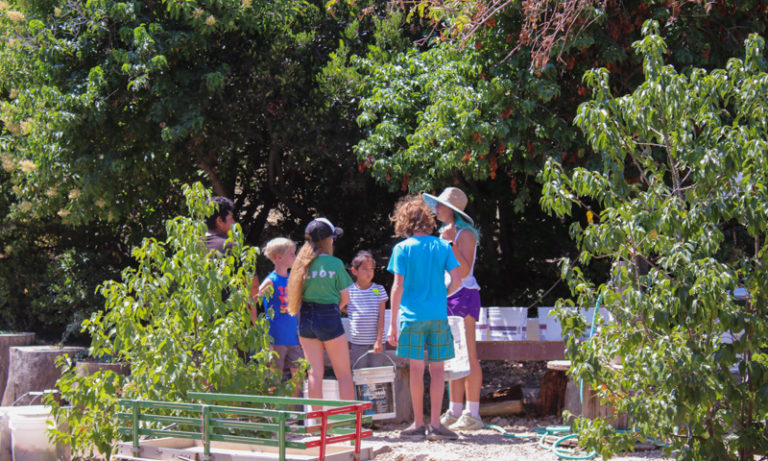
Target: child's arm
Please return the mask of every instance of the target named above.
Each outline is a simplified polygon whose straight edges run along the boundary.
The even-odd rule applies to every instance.
[[[391,317],[388,334],[388,340],[389,344],[395,347],[397,346],[398,329],[397,324],[398,313],[403,292],[403,287],[404,277],[399,274],[394,274],[394,279],[391,292]]]
[[[376,339],[373,346],[373,350],[375,354],[381,353],[383,351],[382,338],[384,331],[386,301],[381,301],[379,304],[378,313],[378,317]]]
[[[345,305],[343,306],[345,306],[349,304],[349,294],[348,289],[344,289],[339,292],[340,296],[339,306]]]
[[[349,303],[349,296],[347,291],[346,301],[343,297],[340,297],[339,306],[340,311],[346,314],[347,312],[347,306]]]
[[[257,274],[254,274],[250,285],[249,294],[251,298],[256,303],[248,303],[249,307],[252,324],[256,325],[257,317],[258,295],[259,279]]]
[[[272,287],[272,281],[268,278],[263,281],[259,287],[255,286],[258,282],[258,277],[255,276],[253,281],[257,283],[252,283],[250,292],[251,298],[255,303],[249,303],[252,323],[255,325],[256,323],[258,312],[259,298],[265,296],[268,291],[268,287]]]
[[[268,278],[264,280],[260,286],[259,285],[258,291],[256,294],[257,297],[266,297],[268,293],[268,287],[272,287],[274,289],[272,280]]]

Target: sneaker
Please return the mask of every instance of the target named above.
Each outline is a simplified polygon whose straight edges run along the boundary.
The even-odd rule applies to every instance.
[[[410,428],[400,431],[400,437],[402,438],[416,440],[422,440],[426,437],[427,433],[427,427],[423,425],[422,426]]]
[[[440,418],[440,422],[442,426],[448,427],[455,423],[459,418],[453,415],[449,408]]]
[[[437,428],[435,428],[430,425],[427,435],[427,440],[437,441],[442,440],[454,440],[458,439],[458,435],[442,425]]]
[[[482,429],[486,426],[481,419],[475,417],[468,413],[463,413],[458,419],[455,423],[450,426],[450,429],[456,431],[469,431]]]

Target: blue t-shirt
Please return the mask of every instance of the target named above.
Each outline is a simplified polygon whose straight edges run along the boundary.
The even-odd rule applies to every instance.
[[[400,307],[400,320],[409,322],[447,319],[447,291],[444,280],[444,271],[450,271],[459,265],[448,243],[434,236],[428,235],[409,238],[399,243],[394,247],[387,270],[392,273],[402,275],[404,279],[403,290]]]
[[[264,306],[270,326],[269,333],[273,340],[273,344],[278,345],[299,345],[297,334],[297,317],[290,315],[287,311],[287,289],[288,277],[284,277],[279,275],[273,271],[265,279],[271,281],[274,291],[272,296],[268,298],[264,297]],[[274,316],[268,315],[271,307],[273,311]]]

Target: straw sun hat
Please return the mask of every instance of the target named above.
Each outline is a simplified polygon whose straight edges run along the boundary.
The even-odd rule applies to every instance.
[[[451,209],[458,214],[471,225],[475,225],[471,217],[464,212],[464,210],[468,202],[468,199],[465,193],[460,189],[453,187],[446,187],[438,197],[423,192],[423,199],[432,211],[436,213],[435,207],[438,202]]]

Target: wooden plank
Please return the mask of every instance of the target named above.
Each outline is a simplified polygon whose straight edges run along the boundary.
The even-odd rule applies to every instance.
[[[514,400],[512,401],[500,402],[480,404],[479,412],[481,416],[493,416],[497,415],[520,414],[524,412],[523,402],[519,400]]]
[[[564,341],[477,341],[477,352],[479,360],[496,360],[529,361],[564,360]]]

